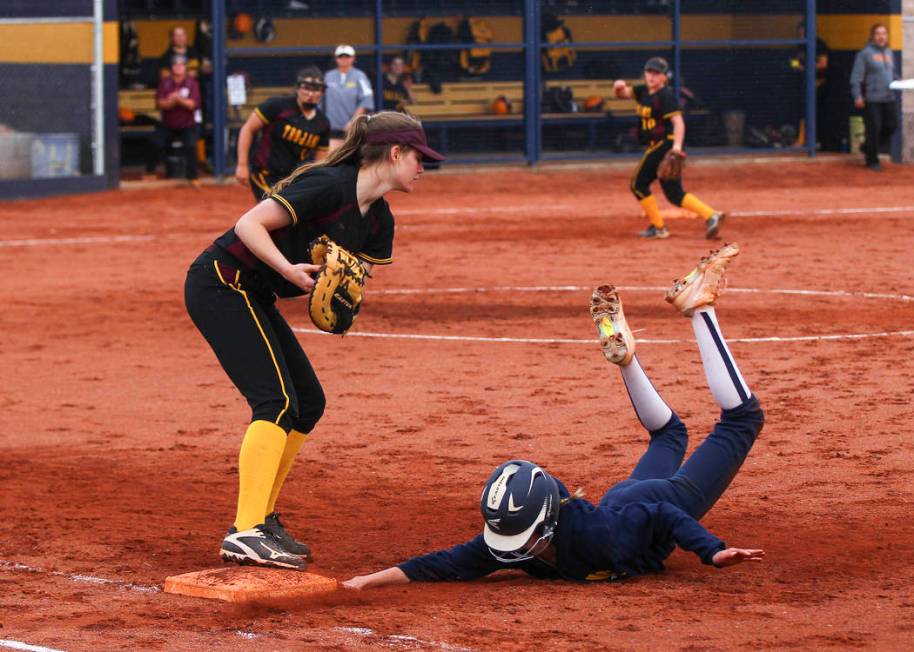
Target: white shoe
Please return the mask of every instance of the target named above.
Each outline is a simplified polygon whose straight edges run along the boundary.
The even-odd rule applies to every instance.
[[[738,243],[732,243],[712,252],[706,257],[701,259],[698,265],[684,277],[675,281],[673,285],[666,293],[666,301],[670,303],[684,315],[690,317],[697,308],[708,305],[713,305],[719,295],[725,287],[723,276],[729,262],[739,254],[740,249]]]

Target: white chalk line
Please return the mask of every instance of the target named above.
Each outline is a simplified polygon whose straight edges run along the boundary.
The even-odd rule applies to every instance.
[[[62,650],[41,646],[29,644],[19,641],[7,639],[0,639],[0,647],[31,652],[63,652]]]
[[[463,206],[448,208],[420,209],[399,209],[394,211],[395,216],[454,215],[496,213],[511,213],[540,212],[544,210],[553,210],[572,215],[581,210],[581,205],[549,204],[470,207]],[[890,206],[888,207],[859,207],[808,209],[776,209],[752,211],[744,211],[736,210],[727,212],[727,217],[747,218],[752,217],[786,217],[808,215],[824,216],[841,215],[855,215],[897,213],[914,213],[914,206]]]
[[[475,294],[506,292],[565,292],[592,291],[592,286],[568,285],[554,285],[552,286],[504,286],[482,287],[424,288],[396,288],[372,290],[371,294],[401,295],[420,294]],[[857,298],[890,300],[906,302],[914,301],[914,296],[903,294],[832,290],[741,288],[727,287],[726,293],[765,294],[774,294],[844,298]],[[617,285],[618,290],[629,292],[666,292],[670,286],[629,286]]]
[[[206,239],[198,233],[189,233],[177,234],[164,234],[66,237],[58,238],[29,238],[0,240],[0,247],[23,247],[102,244],[141,242],[169,239],[177,240],[195,238]],[[912,213],[906,219],[914,218],[914,205],[888,207],[859,207],[815,209],[779,209],[752,211],[728,211],[728,218],[780,217],[810,216],[823,217],[839,215],[850,215],[867,216],[874,219],[883,214],[902,213]],[[400,209],[395,211],[396,215],[405,217],[418,216],[483,214],[488,213],[515,213],[540,212],[545,209],[572,214],[580,210],[580,206],[563,205],[559,204],[547,206],[533,205],[440,208],[430,209]],[[422,228],[417,225],[401,225],[397,228],[408,230]]]
[[[141,593],[153,593],[161,591],[159,586],[137,584],[121,580],[115,580],[89,575],[56,571],[51,571],[37,567],[33,567],[22,563],[5,560],[0,560],[0,570],[19,572],[43,574],[65,578],[75,582],[113,586]]]
[[[443,642],[420,639],[414,636],[393,634],[389,635],[379,634],[370,628],[362,627],[352,627],[341,626],[333,628],[337,631],[365,638],[370,638],[372,643],[377,642],[386,643],[390,646],[405,647],[414,647],[419,646],[423,649],[433,648],[443,650],[450,652],[472,652],[473,648],[469,648],[458,646]]]
[[[593,345],[596,339],[563,338],[528,338],[376,332],[349,332],[346,337],[436,341],[455,341],[497,343]],[[397,288],[377,290],[375,294],[401,295],[493,293],[500,292],[567,292],[592,291],[591,286],[560,285],[556,286],[515,286],[432,288]],[[914,329],[853,334],[844,333],[823,335],[728,338],[728,342],[745,344],[856,340],[878,338],[914,336]],[[767,289],[759,288],[727,288],[727,293],[762,294],[774,294],[847,298],[859,298],[908,302],[914,301],[914,295],[866,292],[854,292],[842,290]],[[676,345],[694,343],[695,339],[658,339],[636,338],[638,344]],[[657,286],[617,286],[619,290],[627,292],[664,292],[669,288]],[[323,331],[311,328],[293,327],[293,331],[304,334],[326,335]]]
[[[599,341],[595,339],[551,338],[526,338],[409,334],[374,332],[349,332],[345,337],[440,341],[454,341],[496,343],[547,344],[580,344],[593,345]],[[777,336],[748,338],[727,338],[728,343],[746,343],[750,344],[779,342],[779,343],[852,340],[893,337],[914,337],[914,330],[853,334],[843,334],[781,337]],[[648,339],[636,338],[636,343],[641,344],[672,345],[695,343],[695,339]],[[316,329],[293,327],[293,331],[304,334],[329,335],[329,333]]]
[[[123,235],[119,236],[90,236],[55,238],[40,238],[20,239],[0,240],[0,247],[23,247],[46,246],[101,244],[140,242],[155,240],[166,237],[159,235]]]

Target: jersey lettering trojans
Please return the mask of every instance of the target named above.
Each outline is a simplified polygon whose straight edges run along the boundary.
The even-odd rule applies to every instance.
[[[283,127],[282,138],[295,144],[302,148],[300,155],[301,160],[314,149],[317,147],[320,140],[320,134],[316,134],[305,131],[286,123]]]
[[[680,115],[681,111],[675,99],[674,93],[668,85],[651,94],[645,84],[640,84],[633,87],[632,92],[637,103],[636,112],[640,118],[639,133],[639,141],[643,144],[649,144],[672,137],[673,130],[671,118],[676,115]]]
[[[295,96],[273,97],[257,107],[255,112],[264,124],[262,135],[252,158],[253,166],[257,174],[276,181],[286,176],[302,163],[310,158],[315,150],[328,149],[330,126],[326,116],[317,108],[310,119],[303,114]]]

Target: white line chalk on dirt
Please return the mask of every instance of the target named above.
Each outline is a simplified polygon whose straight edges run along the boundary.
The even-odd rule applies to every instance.
[[[373,646],[379,644],[385,644],[389,647],[404,647],[414,649],[434,649],[445,650],[449,652],[472,652],[473,648],[457,646],[444,642],[424,640],[410,635],[391,634],[387,635],[378,633],[370,628],[362,627],[351,627],[342,626],[334,628],[337,632],[357,636]]]
[[[433,294],[478,294],[508,292],[567,292],[592,291],[592,286],[568,285],[555,285],[551,286],[515,286],[428,288],[397,288],[372,290],[371,294],[384,295]],[[914,296],[903,294],[839,290],[831,290],[743,288],[727,287],[726,293],[761,294],[773,294],[843,298],[879,299],[906,302],[914,301]],[[625,292],[666,292],[670,286],[628,286],[620,285],[616,288]]]
[[[152,593],[159,592],[162,588],[152,585],[143,585],[121,580],[116,580],[84,574],[58,571],[51,571],[37,567],[33,567],[22,563],[5,560],[0,560],[0,571],[31,573],[60,577],[76,582],[112,586],[142,593]]]
[[[345,337],[438,341],[450,341],[496,343],[547,344],[581,344],[592,345],[600,343],[598,339],[554,338],[520,338],[400,333],[366,332],[349,332]],[[727,343],[755,344],[760,343],[775,343],[856,340],[875,338],[902,337],[914,337],[914,330],[904,330],[854,334],[840,334],[776,337],[727,338]],[[674,345],[695,343],[695,339],[649,339],[635,338],[638,344]],[[293,327],[294,332],[305,334],[330,335],[317,329]]]
[[[55,648],[51,648],[43,646],[29,644],[19,641],[7,639],[0,639],[0,648],[5,648],[17,650],[21,650],[31,652],[63,652],[63,651]]]
[[[562,338],[530,338],[404,333],[365,332],[349,332],[346,337],[439,341],[455,341],[499,343],[552,344],[582,344],[593,345],[596,339]],[[591,286],[563,285],[549,286],[508,286],[433,288],[402,288],[380,289],[373,292],[378,295],[479,294],[510,292],[514,293],[557,292],[591,292]],[[737,294],[775,294],[808,297],[849,298],[909,302],[914,301],[914,296],[903,294],[838,290],[739,288],[728,288],[726,292]],[[914,330],[888,330],[866,333],[838,333],[817,335],[728,338],[728,342],[749,344],[855,340],[878,338],[914,336]],[[636,342],[642,344],[672,345],[694,343],[694,339],[651,339],[637,338]],[[617,286],[619,290],[626,292],[664,292],[669,288],[656,286]],[[293,331],[305,334],[326,334],[314,328],[293,327]]]
[[[17,238],[0,240],[0,247],[31,247],[108,244],[168,240],[199,239],[202,243],[207,241],[207,237],[197,233],[171,233],[161,234],[90,236],[81,236],[53,238]],[[886,207],[859,207],[812,209],[776,209],[752,211],[728,211],[728,218],[782,217],[798,217],[807,216],[812,218],[851,215],[860,218],[880,218],[887,214],[894,214],[898,218],[914,218],[914,206],[890,206]],[[539,205],[480,207],[476,208],[466,207],[422,209],[397,209],[394,214],[402,217],[442,215],[464,215],[486,213],[518,213],[541,212],[545,210],[564,212],[579,211],[580,207],[561,205],[546,206]],[[398,229],[414,230],[423,226],[406,224],[398,226]]]

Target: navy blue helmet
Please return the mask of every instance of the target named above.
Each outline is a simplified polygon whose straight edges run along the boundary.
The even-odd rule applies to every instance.
[[[493,556],[500,561],[510,563],[528,560],[547,547],[552,537],[557,523],[560,503],[558,484],[548,473],[534,463],[523,460],[511,460],[498,467],[489,478],[482,493],[480,506],[484,521],[484,540]]]

